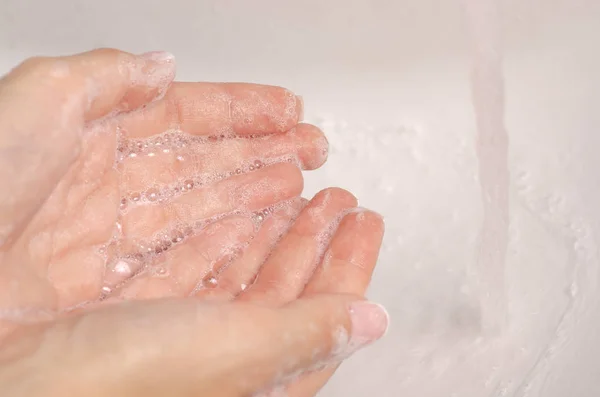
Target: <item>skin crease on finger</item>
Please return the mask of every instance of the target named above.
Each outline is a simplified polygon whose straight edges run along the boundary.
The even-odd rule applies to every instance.
[[[20,333],[56,318],[83,314],[101,305],[148,298],[193,296],[204,299],[203,292],[213,288],[212,278],[226,276],[235,283],[224,295],[228,299],[243,292],[283,234],[305,205],[290,204],[300,196],[304,183],[299,169],[317,169],[327,158],[327,142],[319,128],[301,123],[303,100],[284,88],[243,84],[171,83],[175,75],[173,57],[163,52],[135,56],[103,49],[95,53],[57,59],[37,59],[25,63],[0,82],[0,149],[2,153],[26,147],[25,156],[0,156],[0,174],[10,181],[10,191],[0,192],[0,231],[11,237],[0,246],[0,348],[18,339]],[[327,214],[316,208],[307,210],[314,220],[337,224],[345,211],[356,205],[353,198],[343,206],[341,213]],[[343,349],[333,352],[337,362],[356,349],[345,329],[338,329],[334,338]],[[320,246],[308,248],[313,258],[322,255],[333,232],[326,227],[314,236]],[[234,271],[246,248],[254,255],[246,262],[255,269],[249,274]],[[38,118],[22,117],[27,106],[43,109]],[[275,381],[285,384],[304,371],[283,375]],[[309,370],[317,370],[332,363],[323,361]],[[324,193],[322,207],[327,207],[330,197]],[[1,357],[6,361],[12,353],[6,349]],[[280,212],[283,204],[295,208]],[[13,101],[3,99],[8,92]]]

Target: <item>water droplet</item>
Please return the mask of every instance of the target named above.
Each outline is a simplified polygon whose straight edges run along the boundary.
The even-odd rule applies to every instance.
[[[238,167],[235,171],[236,174],[241,174],[242,170],[239,168]]]
[[[176,156],[176,159],[179,161],[183,161],[185,160],[184,156],[180,155]]]
[[[254,163],[254,167],[258,169],[259,168],[261,168],[263,164],[262,163],[260,160],[256,160]]]
[[[131,201],[136,202],[137,202],[141,199],[141,195],[138,193],[132,193],[130,197]]]
[[[262,222],[264,219],[264,217],[262,213],[258,213],[256,216],[256,219],[260,222]]]
[[[194,186],[194,182],[191,180],[186,180],[184,183],[184,187],[186,190],[190,190],[193,189]]]
[[[101,290],[103,295],[107,295],[111,293],[112,291],[112,289],[108,286],[103,286]]]
[[[149,152],[147,155],[150,157],[154,157],[156,154],[153,152]]]
[[[254,171],[255,167],[252,165],[250,165],[249,168],[250,171]]]
[[[156,276],[157,275],[162,276],[166,276],[168,273],[166,268],[161,266],[160,266],[155,269]]]
[[[210,273],[204,277],[202,281],[202,285],[206,288],[214,288],[217,286],[218,282],[218,281],[214,275],[213,273]]]
[[[159,193],[157,189],[153,188],[150,188],[145,194],[145,195],[148,200],[152,202],[157,201],[159,197]]]
[[[137,157],[137,154],[133,152],[132,151],[129,155],[130,158],[134,158]]]
[[[172,235],[171,242],[174,243],[178,243],[182,241],[183,241],[184,236],[182,232],[180,231],[174,231]]]
[[[242,291],[246,290],[247,286],[246,284],[242,284],[241,283],[240,288]]]
[[[128,202],[126,198],[122,198],[120,202],[120,209],[122,210],[127,208],[127,206]]]

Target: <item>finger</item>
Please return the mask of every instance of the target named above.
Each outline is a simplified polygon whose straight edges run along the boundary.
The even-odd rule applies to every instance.
[[[174,65],[172,57],[164,54],[155,54],[138,57],[114,50],[99,50],[88,53],[69,57],[55,58],[34,58],[23,63],[0,81],[0,178],[6,182],[0,193],[0,244],[20,229],[45,200],[80,152],[84,122],[106,115],[114,109],[127,110],[144,104],[164,91],[174,76]],[[35,117],[31,117],[31,109],[35,109]]]
[[[39,106],[42,112],[47,111],[47,107],[60,114],[51,119],[73,117],[73,121],[79,122],[82,117],[84,121],[93,120],[118,110],[133,110],[164,94],[175,76],[175,64],[173,55],[165,52],[154,52],[143,54],[138,56],[114,49],[100,49],[80,54],[62,57],[39,57],[29,59],[14,69],[2,80],[4,94],[14,94],[10,102]],[[43,120],[41,125],[47,125],[47,120]]]
[[[327,142],[321,130],[309,124],[300,124],[287,133],[252,139],[227,139],[212,141],[204,139],[198,140],[184,134],[174,134],[162,135],[153,140],[132,142],[126,147],[121,147],[123,159],[119,167],[122,175],[122,191],[141,191],[151,187],[173,184],[181,180],[191,180],[197,182],[218,175],[226,175],[252,171],[263,166],[289,159],[297,160],[302,169],[315,169],[323,164],[327,156]]]
[[[269,166],[248,174],[237,175],[209,185],[197,187],[191,186],[179,188],[177,195],[163,202],[160,197],[164,192],[154,193],[149,190],[142,196],[137,193],[130,194],[130,209],[122,216],[123,252],[129,254],[136,253],[141,244],[150,247],[156,235],[199,225],[212,218],[238,211],[252,212],[295,197],[302,193],[303,181],[300,170],[292,164],[282,163]],[[155,193],[154,201],[150,201]]]
[[[278,244],[267,261],[262,267],[255,283],[244,293],[240,295],[240,299],[266,301],[272,304],[284,304],[294,299],[301,293],[319,261],[322,254],[327,247],[332,234],[344,213],[357,205],[356,198],[343,189],[331,188],[318,193],[302,212],[293,226],[283,239]]]
[[[384,227],[383,219],[379,214],[361,209],[345,216],[339,226],[323,259],[322,263],[316,270],[303,292],[303,297],[321,293],[344,294],[359,296],[363,296],[370,282],[377,260],[383,237]],[[337,364],[329,368],[308,374],[293,382],[286,387],[286,396],[295,397],[313,396],[322,388],[335,372]]]
[[[384,227],[383,218],[375,212],[361,209],[346,215],[342,220],[324,256],[321,264],[316,270],[302,293],[308,295],[322,293],[330,293],[349,294],[359,296],[364,295],[369,284],[378,258],[383,237]]]
[[[306,204],[306,200],[297,198],[290,201],[277,205],[272,210],[260,212],[258,216],[263,219],[258,231],[247,248],[234,260],[217,273],[213,291],[206,289],[198,291],[196,297],[209,297],[214,300],[230,300],[246,289],[254,279],[259,269],[281,237],[289,228],[302,209]]]
[[[284,132],[290,130],[302,119],[303,111],[302,99],[286,89],[280,87],[241,83],[175,83],[162,100],[146,108],[122,118],[121,127],[126,136],[130,138],[141,138],[158,134],[170,129],[181,130],[193,135],[249,135]]]
[[[383,336],[388,326],[387,312],[378,305],[362,301],[355,301],[353,297],[323,296],[301,300],[278,310],[247,304],[208,304],[193,300],[157,300],[105,306],[83,316],[64,319],[54,324],[42,337],[46,344],[35,359],[53,363],[44,368],[45,379],[55,380],[75,371],[80,375],[69,384],[74,394],[88,390],[93,386],[102,395],[146,396],[150,392],[160,395],[249,395],[278,382],[285,382],[293,375],[345,357]],[[31,365],[20,366],[19,361],[13,369],[25,377],[37,375]],[[49,390],[41,381],[31,384]],[[115,356],[128,359],[114,360]]]
[[[145,272],[119,289],[116,295],[120,298],[125,300],[140,299],[147,299],[188,296],[196,289],[213,287],[212,281],[215,268],[222,262],[233,256],[247,244],[254,232],[254,224],[250,218],[239,216],[230,216],[207,226],[194,237],[183,243],[161,254],[148,264]]]

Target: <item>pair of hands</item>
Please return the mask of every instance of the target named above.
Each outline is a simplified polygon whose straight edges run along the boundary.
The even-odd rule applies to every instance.
[[[383,335],[389,322],[383,308],[362,299],[375,266],[383,233],[383,221],[378,214],[357,207],[357,200],[345,190],[333,188],[322,191],[309,201],[299,198],[304,185],[300,169],[315,169],[326,160],[327,142],[318,127],[302,123],[302,100],[284,88],[246,84],[175,83],[174,57],[161,51],[137,56],[114,50],[98,50],[70,57],[29,59],[0,80],[0,267],[0,388],[5,396],[123,395],[132,396],[236,396],[267,395],[312,396],[321,388],[344,358]]]

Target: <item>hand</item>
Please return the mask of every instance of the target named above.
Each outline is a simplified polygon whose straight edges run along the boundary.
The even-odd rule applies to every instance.
[[[149,386],[155,394],[184,395],[200,392],[210,395],[241,395],[272,383],[275,372],[300,371],[331,352],[331,329],[353,331],[347,303],[358,298],[326,295],[289,305],[301,291],[286,271],[275,278],[267,275],[278,254],[298,259],[295,266],[306,280],[311,271],[309,255],[318,263],[317,248],[287,243],[299,234],[292,229],[261,269],[262,262],[303,205],[296,197],[302,189],[302,179],[295,164],[310,169],[325,161],[326,142],[317,127],[298,123],[302,102],[282,88],[237,84],[172,84],[174,65],[172,58],[159,52],[140,57],[106,49],[73,57],[29,60],[0,82],[0,169],[6,186],[0,193],[0,330],[0,386],[16,395],[64,395],[66,388],[84,393],[147,395]],[[282,368],[282,362],[306,347],[306,324],[295,324],[289,316],[314,320],[321,332],[312,339],[322,353]],[[373,239],[366,249],[346,250],[352,256],[377,255],[381,221],[375,216]],[[232,382],[229,389],[222,384],[224,376],[246,379],[258,359],[266,362],[248,382]],[[291,341],[281,341],[285,346],[271,343],[275,331],[289,332]],[[247,348],[235,353],[228,349],[228,342]],[[260,278],[244,293],[244,286],[251,283],[260,267]],[[374,258],[359,279],[369,278]],[[373,214],[360,213],[358,225]],[[190,295],[212,299],[185,300]],[[37,114],[29,118],[26,109]]]

